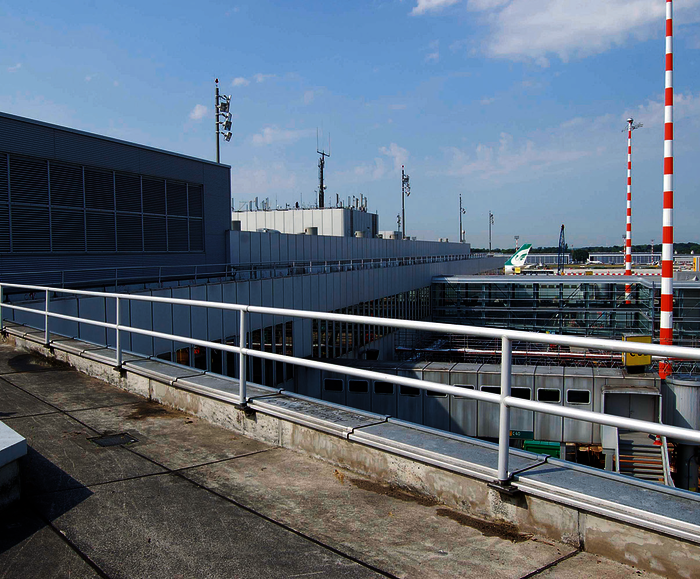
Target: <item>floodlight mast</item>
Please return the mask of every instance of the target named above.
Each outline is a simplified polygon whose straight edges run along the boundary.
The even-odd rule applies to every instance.
[[[462,222],[462,217],[466,212],[462,205],[462,196],[460,193],[459,198],[459,243],[465,243],[465,237]]]
[[[220,152],[219,135],[223,134],[225,141],[229,142],[232,137],[231,126],[232,128],[232,114],[230,110],[231,95],[220,95],[218,81],[218,77],[215,81],[216,88],[215,91],[215,123],[216,145],[216,162],[220,164]]]
[[[405,173],[404,165],[402,165],[402,211],[401,216],[402,238],[406,238],[405,223],[405,198],[410,196],[410,188],[409,175]]]

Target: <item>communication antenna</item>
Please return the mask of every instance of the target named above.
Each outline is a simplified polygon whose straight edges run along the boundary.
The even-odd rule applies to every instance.
[[[489,218],[489,252],[491,252],[492,248],[492,226],[495,222],[494,214],[493,214],[490,210],[488,214]]]
[[[627,119],[627,126],[623,131],[628,131],[627,150],[627,198],[626,221],[625,252],[624,263],[625,261],[625,276],[632,276],[631,237],[631,163],[632,141],[632,131],[642,127],[642,123],[635,124],[632,118]],[[627,304],[631,304],[631,284],[625,284],[625,300]]]
[[[405,198],[410,196],[410,190],[409,175],[405,173],[404,167],[402,164],[402,211],[401,215],[402,231],[402,237],[406,237],[405,226]]]
[[[462,206],[462,196],[460,193],[459,198],[459,239],[460,243],[464,243],[465,239],[462,223],[462,215],[466,213],[466,210]]]
[[[325,157],[330,157],[330,135],[329,133],[328,144],[329,148],[327,154],[324,149],[319,150],[318,135],[318,128],[317,130],[317,152],[320,156],[318,164],[319,170],[319,208],[324,208],[325,204],[325,192],[324,177]]]

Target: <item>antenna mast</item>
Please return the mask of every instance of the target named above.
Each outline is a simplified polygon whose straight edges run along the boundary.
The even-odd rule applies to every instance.
[[[460,193],[459,198],[459,239],[460,243],[464,243],[465,239],[462,223],[462,215],[466,213],[465,209],[462,206],[462,196]]]
[[[405,198],[410,196],[410,190],[409,175],[405,173],[404,167],[402,164],[402,209],[401,218],[402,234],[402,238],[406,238],[405,225]]]
[[[318,164],[319,170],[319,195],[318,204],[319,208],[324,208],[325,204],[325,192],[324,177],[325,157],[330,157],[330,134],[329,137],[329,152],[326,154],[325,149],[319,150],[318,145],[318,128],[317,130],[317,152],[320,156]]]

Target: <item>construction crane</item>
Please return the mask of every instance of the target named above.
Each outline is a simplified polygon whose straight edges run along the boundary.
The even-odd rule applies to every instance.
[[[560,231],[558,252],[557,267],[557,274],[561,276],[564,264],[564,255],[566,251],[565,230],[564,224],[562,224]]]

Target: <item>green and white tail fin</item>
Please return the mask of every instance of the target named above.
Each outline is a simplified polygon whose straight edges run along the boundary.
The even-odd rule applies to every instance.
[[[528,253],[532,246],[531,244],[525,244],[521,247],[506,261],[505,266],[506,269],[512,269],[516,267],[522,267],[526,260]]]

